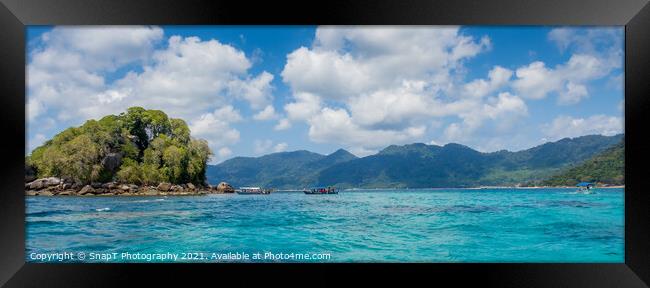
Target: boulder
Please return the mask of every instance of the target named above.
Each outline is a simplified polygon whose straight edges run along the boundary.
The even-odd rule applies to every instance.
[[[62,185],[62,189],[67,190],[67,189],[71,189],[72,188],[72,184],[68,183],[65,183]]]
[[[192,183],[187,183],[186,185],[188,189],[193,190],[196,188]]]
[[[130,189],[130,187],[128,185],[124,184],[120,185],[118,188],[121,190],[125,191],[129,191]]]
[[[27,190],[26,193],[27,196],[37,196],[38,194],[38,192],[34,190]]]
[[[28,188],[32,190],[38,190],[53,186],[59,185],[62,181],[58,178],[54,177],[50,177],[48,178],[44,178],[35,180],[29,183],[28,184]]]
[[[155,190],[146,190],[144,193],[144,195],[151,196],[160,194],[159,193],[159,192]]]
[[[102,159],[101,164],[103,169],[112,173],[116,171],[119,166],[121,165],[122,155],[119,153],[109,153]]]
[[[86,185],[80,190],[78,194],[80,195],[93,194],[95,192],[94,188],[90,185]]]
[[[36,180],[29,183],[28,184],[28,188],[32,190],[39,190],[45,187],[44,182],[39,179]]]
[[[63,191],[57,194],[57,195],[62,196],[67,196],[71,195],[71,192],[66,190],[67,191]]]
[[[102,187],[102,183],[98,182],[92,182],[90,185],[95,189],[101,188]]]
[[[116,183],[114,182],[108,182],[103,184],[102,184],[101,188],[108,189],[115,189]]]
[[[172,185],[170,183],[162,182],[156,188],[157,190],[162,191],[169,191],[171,189]]]
[[[234,193],[235,191],[235,189],[229,184],[225,182],[222,182],[218,184],[216,188],[216,191],[220,193]]]
[[[45,191],[38,192],[40,193],[37,195],[42,196],[53,196],[54,194],[50,191],[45,190]]]
[[[128,186],[131,191],[137,191],[139,188],[137,185],[133,184],[129,184]]]

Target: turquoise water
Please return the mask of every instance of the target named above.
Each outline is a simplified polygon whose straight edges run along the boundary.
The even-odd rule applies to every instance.
[[[624,262],[624,189],[598,189],[596,194],[576,194],[573,189],[430,189],[426,190],[371,190],[343,191],[337,195],[307,195],[289,192],[266,195],[220,195],[177,197],[27,197],[26,238],[26,260],[30,262],[217,262],[224,261],[247,262],[566,262]],[[64,252],[74,256],[67,258],[58,253]]]

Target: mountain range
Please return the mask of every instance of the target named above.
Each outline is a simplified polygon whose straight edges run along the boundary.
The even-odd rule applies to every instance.
[[[390,145],[376,154],[360,158],[341,148],[328,156],[304,150],[269,154],[259,157],[236,157],[216,165],[209,165],[206,174],[208,181],[212,184],[224,181],[236,186],[258,186],[282,189],[298,189],[311,186],[328,186],[332,185],[342,188],[389,188],[464,187],[514,185],[543,181],[568,169],[586,161],[623,141],[623,134],[612,136],[590,135],[550,142],[525,150],[514,152],[504,150],[487,153],[480,152],[464,145],[452,143],[441,146],[418,143],[403,145]]]

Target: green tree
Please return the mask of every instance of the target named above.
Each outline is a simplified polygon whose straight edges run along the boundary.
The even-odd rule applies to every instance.
[[[97,120],[88,120],[81,126],[66,129],[35,149],[26,158],[26,164],[34,168],[40,178],[53,176],[70,178],[83,183],[116,180],[127,183],[154,185],[160,182],[186,183],[190,181],[200,185],[205,179],[205,167],[209,158],[212,154],[205,140],[193,139],[186,122],[180,119],[171,119],[161,110],[147,110],[141,107],[132,107],[119,115],[109,115]],[[115,159],[116,154],[123,160],[116,171],[102,161],[106,159]]]

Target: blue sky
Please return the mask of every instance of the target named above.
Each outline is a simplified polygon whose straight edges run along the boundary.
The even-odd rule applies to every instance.
[[[532,27],[376,26],[354,27],[276,26],[267,27],[247,26],[73,27],[30,26],[27,30],[27,153],[66,127],[81,125],[86,120],[118,113],[133,105],[165,110],[170,116],[183,118],[190,126],[193,136],[206,139],[215,153],[212,164],[237,156],[256,156],[279,151],[308,150],[325,154],[344,148],[360,156],[370,155],[389,145],[419,142],[432,144],[461,143],[481,151],[520,150],[549,141],[591,134],[611,135],[623,132],[623,27]]]

